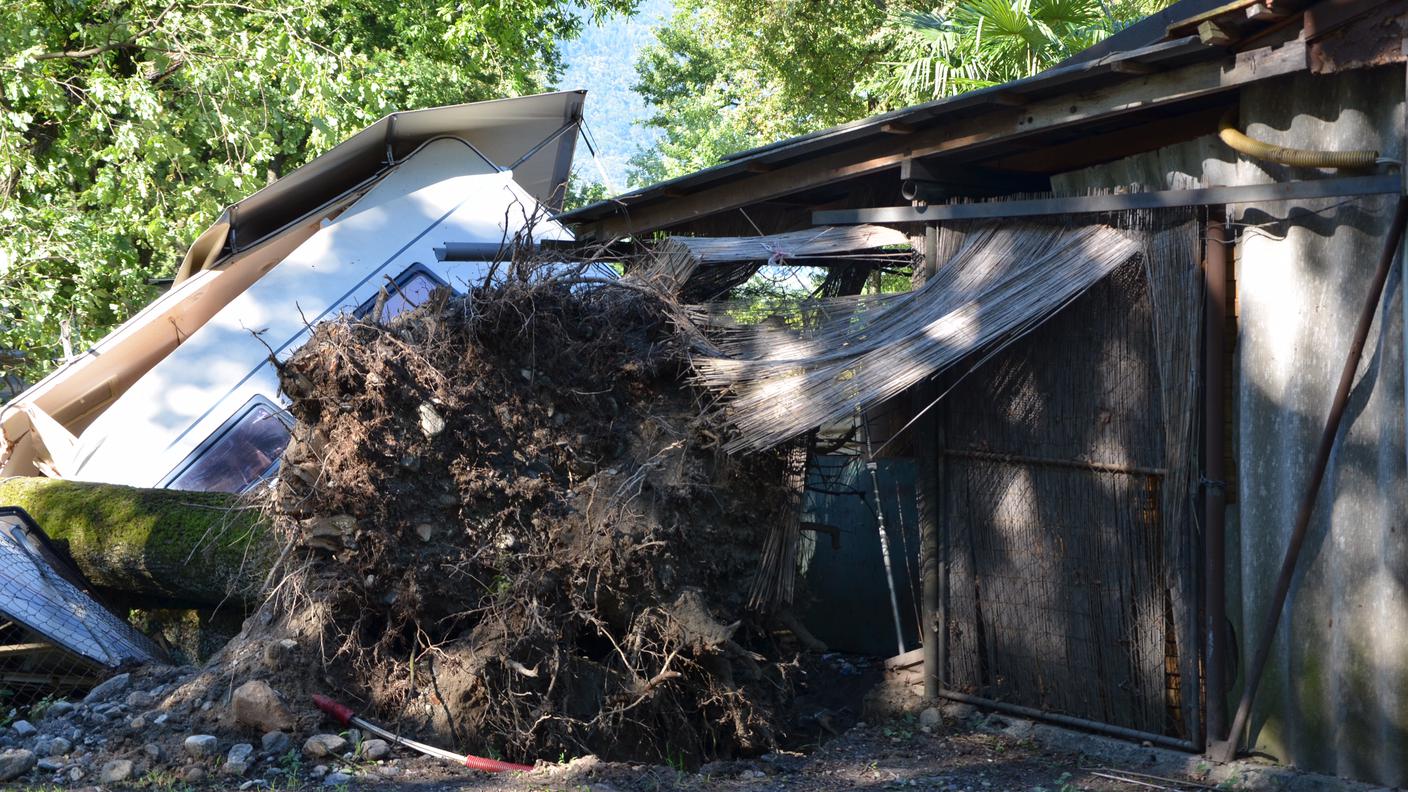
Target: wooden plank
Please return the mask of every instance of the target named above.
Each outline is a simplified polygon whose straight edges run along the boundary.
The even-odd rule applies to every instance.
[[[1079,214],[1224,204],[1248,204],[1314,198],[1396,194],[1403,188],[1401,177],[1397,173],[1372,176],[1332,178],[1267,184],[1083,196],[915,207],[904,206],[813,212],[813,223],[817,225],[884,224]]]
[[[1173,37],[1184,36],[1197,31],[1202,23],[1241,13],[1247,8],[1263,1],[1264,0],[1232,0],[1232,1],[1203,13],[1176,22],[1168,26],[1168,36]]]
[[[60,675],[52,674],[10,672],[0,672],[0,684],[15,685],[47,686],[64,687],[79,687],[93,684],[97,680],[97,676]]]
[[[866,140],[755,177],[704,188],[681,198],[633,206],[628,216],[614,215],[582,230],[597,238],[611,238],[655,230],[804,190],[897,167],[906,159],[958,152],[1169,105],[1230,91],[1247,84],[1306,69],[1304,42],[1294,41],[1280,46],[1239,53],[1229,58],[1195,64],[1180,69],[1133,79],[1095,91],[1033,101],[1024,108],[1004,108],[924,129],[909,135]]]
[[[61,650],[51,644],[35,642],[37,643],[28,643],[4,645],[0,645],[0,658],[11,657],[42,653],[56,652]]]
[[[886,670],[895,670],[911,668],[920,665],[923,660],[923,647],[898,655],[887,658],[884,662],[884,666]]]
[[[1273,8],[1266,2],[1258,2],[1246,8],[1245,14],[1248,20],[1264,22],[1274,22],[1289,16],[1290,12],[1282,8],[1277,7]]]

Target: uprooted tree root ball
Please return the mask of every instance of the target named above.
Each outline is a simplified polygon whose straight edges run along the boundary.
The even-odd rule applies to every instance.
[[[767,526],[784,518],[783,461],[776,453],[731,458],[714,449],[718,439],[697,426],[697,395],[685,385],[686,359],[658,297],[619,287],[582,288],[517,280],[457,298],[444,294],[387,325],[351,318],[322,325],[280,371],[299,425],[272,492],[271,521],[290,544],[262,634],[293,636],[323,658],[321,674],[308,674],[305,687],[326,686],[375,719],[467,749],[523,760],[593,752],[607,758],[690,761],[768,749],[790,695],[791,664],[745,607]]]

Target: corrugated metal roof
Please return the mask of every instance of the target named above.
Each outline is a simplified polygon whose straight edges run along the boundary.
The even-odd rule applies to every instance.
[[[929,127],[959,115],[1010,109],[1013,98],[1035,99],[1178,67],[1223,56],[1224,48],[1205,45],[1195,35],[1161,42],[1168,20],[1179,19],[1217,5],[1210,0],[1185,0],[1069,60],[1038,75],[898,110],[731,154],[719,165],[632,191],[559,215],[560,220],[567,223],[593,222],[616,214],[631,206],[756,174],[757,163],[772,165],[793,161],[832,149],[889,134],[883,127],[899,122],[912,127]]]

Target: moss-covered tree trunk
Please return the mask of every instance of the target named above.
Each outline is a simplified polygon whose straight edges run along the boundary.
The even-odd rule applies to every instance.
[[[83,574],[99,589],[122,593],[126,601],[154,606],[199,607],[247,600],[254,596],[275,559],[275,548],[258,512],[228,494],[137,488],[42,478],[13,478],[0,480],[0,506],[18,506],[24,509],[59,548],[67,551]]]

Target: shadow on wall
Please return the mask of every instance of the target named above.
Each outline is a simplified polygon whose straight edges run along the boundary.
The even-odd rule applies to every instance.
[[[1353,387],[1256,701],[1251,740],[1258,749],[1296,766],[1389,784],[1408,782],[1408,758],[1400,748],[1408,741],[1408,551],[1408,460],[1405,455],[1402,254],[1391,273]],[[1228,575],[1242,590],[1229,589],[1230,614],[1238,620],[1244,658],[1255,652],[1267,606],[1309,474],[1309,469],[1387,225],[1387,202],[1360,202],[1315,213],[1297,208],[1285,224],[1249,211],[1245,221],[1284,231],[1246,237],[1239,266],[1243,303],[1238,382],[1238,502],[1235,508],[1237,534],[1228,549],[1241,555]]]

